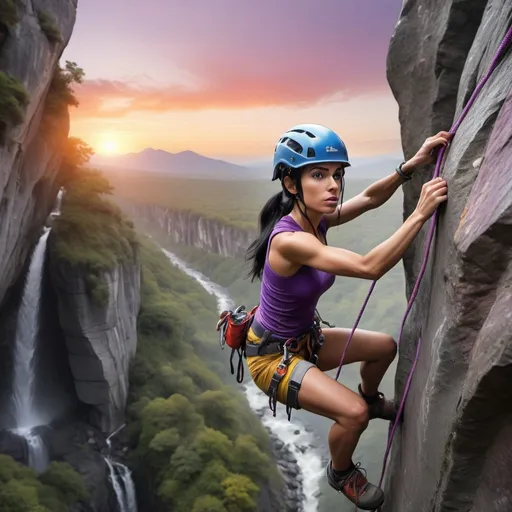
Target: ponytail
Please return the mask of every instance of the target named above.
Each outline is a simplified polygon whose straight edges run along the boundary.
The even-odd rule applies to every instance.
[[[283,186],[283,190],[270,198],[261,210],[259,217],[259,229],[260,233],[257,239],[252,242],[247,251],[246,261],[253,260],[252,268],[248,275],[252,283],[256,278],[261,279],[267,251],[270,236],[277,222],[284,216],[290,213],[294,207],[295,197]]]

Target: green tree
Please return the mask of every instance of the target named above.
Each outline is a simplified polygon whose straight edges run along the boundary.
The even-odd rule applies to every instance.
[[[39,477],[40,481],[44,484],[52,487],[59,491],[62,496],[65,503],[69,505],[81,500],[87,498],[88,494],[82,478],[68,462],[59,462],[53,461],[43,473]]]
[[[149,445],[146,459],[156,475],[164,471],[168,466],[171,457],[179,445],[181,441],[179,433],[176,428],[169,428],[158,433],[154,436]]]
[[[220,499],[224,498],[224,488],[222,484],[223,481],[230,476],[230,472],[223,463],[218,460],[213,460],[205,465],[201,474],[196,480],[195,484],[200,494],[212,495]]]
[[[69,106],[79,107],[79,102],[73,90],[73,84],[82,84],[85,76],[84,70],[78,66],[76,62],[66,61],[64,69],[57,65],[54,73],[45,105],[47,114],[54,116],[59,116],[66,112]]]
[[[184,486],[188,485],[192,478],[198,475],[203,470],[203,463],[198,453],[186,445],[182,445],[177,448],[171,458],[168,470],[169,474],[172,475],[173,479]]]
[[[236,403],[232,397],[222,390],[208,390],[201,394],[197,401],[197,409],[203,414],[206,425],[222,432],[232,439],[234,439],[240,430],[239,409]]]
[[[190,400],[197,394],[196,387],[192,379],[178,370],[174,369],[170,363],[161,367],[155,376],[155,383],[158,387],[158,393],[166,397],[170,396],[174,394],[179,394],[184,396]]]
[[[182,395],[176,394],[166,399],[162,398],[157,398],[153,400],[146,406],[142,412],[142,430],[140,438],[140,443],[146,450],[153,438],[160,432],[166,429],[175,427],[178,431],[181,437],[186,438],[191,436],[199,429],[203,427],[203,421],[201,416],[196,413],[192,404]]]
[[[209,495],[205,495],[196,499],[192,512],[227,512],[227,511],[222,502],[217,498],[213,496]]]
[[[13,458],[9,456],[4,454],[0,454],[0,482],[8,483],[11,480],[20,480],[24,479],[29,480],[35,480],[36,476],[35,472],[31,469],[23,465],[17,463]]]
[[[259,481],[267,471],[271,464],[269,456],[262,452],[257,445],[256,439],[252,436],[247,434],[238,436],[234,444],[234,449],[232,455],[233,465],[233,470],[237,473],[245,474],[255,481]]]
[[[68,137],[68,138],[62,152],[63,158],[61,166],[59,170],[59,178],[60,184],[66,187],[81,177],[81,173],[82,167],[90,161],[90,159],[94,154],[94,150],[89,145],[79,138],[73,137]]]
[[[248,477],[241,475],[231,475],[223,481],[223,486],[225,490],[225,497],[223,501],[225,508],[230,512],[255,512],[257,509],[256,499],[259,489]]]
[[[223,463],[224,465],[229,466],[231,462],[232,451],[233,447],[232,443],[226,435],[216,430],[207,427],[199,433],[192,444],[192,448],[202,460],[204,464],[210,461],[217,460]]]
[[[79,172],[79,179],[75,180],[70,191],[74,196],[74,202],[75,206],[82,206],[86,203],[97,212],[110,214],[114,217],[120,216],[120,212],[108,202],[99,196],[105,194],[110,195],[113,191],[111,184],[101,171],[96,169],[86,169],[82,168]]]
[[[0,485],[0,510],[3,512],[50,512],[45,508],[40,505],[38,496],[37,487],[24,480],[19,481],[15,480],[11,480],[8,482]]]

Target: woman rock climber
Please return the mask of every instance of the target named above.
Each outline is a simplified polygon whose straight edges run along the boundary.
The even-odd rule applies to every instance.
[[[345,328],[320,328],[315,312],[318,300],[332,285],[336,275],[376,280],[395,266],[436,207],[447,199],[447,183],[439,177],[424,185],[415,210],[393,235],[365,255],[326,245],[326,233],[328,229],[345,223],[385,203],[419,165],[434,162],[433,150],[448,143],[451,134],[443,131],[427,139],[414,157],[400,165],[393,174],[376,182],[358,195],[342,204],[345,168],[350,166],[346,146],[335,132],[320,125],[309,124],[294,126],[280,138],[275,148],[273,180],[280,179],[282,189],[266,203],[260,214],[260,235],[248,248],[248,259],[252,261],[251,277],[261,279],[260,301],[247,336],[246,345],[247,363],[255,384],[270,397],[269,402],[275,414],[276,401],[286,405],[289,415],[292,408],[307,410],[335,421],[328,436],[330,459],[326,470],[329,484],[362,509],[375,510],[384,500],[383,490],[368,482],[360,465],[353,463],[352,456],[361,435],[371,419],[377,418],[392,421],[396,413],[394,404],[379,392],[379,384],[397,352],[395,340],[387,334],[359,329],[355,332],[346,354],[345,363],[361,362],[359,392],[354,392],[324,373],[337,367],[351,331]]]

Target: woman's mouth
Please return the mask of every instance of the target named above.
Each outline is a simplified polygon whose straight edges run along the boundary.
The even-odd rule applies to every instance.
[[[338,198],[336,196],[332,196],[325,201],[331,203],[333,202],[337,202],[336,203],[338,202]]]

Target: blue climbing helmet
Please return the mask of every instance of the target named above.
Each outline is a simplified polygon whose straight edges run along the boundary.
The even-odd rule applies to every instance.
[[[280,177],[282,165],[296,169],[307,164],[316,163],[338,162],[344,166],[350,166],[349,158],[345,144],[335,132],[324,126],[316,124],[300,124],[291,128],[282,135],[276,144],[275,149],[273,163],[273,175],[272,182]]]

